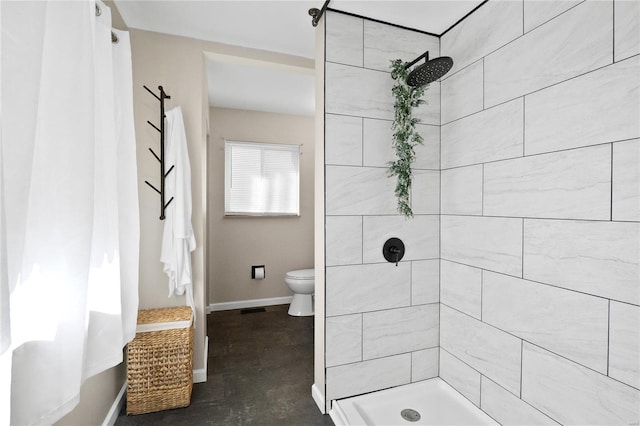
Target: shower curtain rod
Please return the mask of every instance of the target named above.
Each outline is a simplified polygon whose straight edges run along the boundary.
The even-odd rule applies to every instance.
[[[96,16],[100,16],[102,13],[102,11],[98,5],[99,4],[95,4],[95,10]],[[112,43],[116,43],[118,42],[118,38],[112,30],[111,33],[111,39]]]
[[[313,17],[312,18],[312,24],[315,28],[316,27],[319,21],[326,10],[330,1],[331,0],[326,0],[323,5],[321,9],[313,8],[309,9],[308,14]]]

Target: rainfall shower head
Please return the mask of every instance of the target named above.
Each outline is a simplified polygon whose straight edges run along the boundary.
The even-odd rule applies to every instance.
[[[437,80],[446,74],[450,70],[453,65],[453,59],[447,56],[435,58],[436,59],[429,60],[429,52],[427,52],[412,62],[404,66],[408,68],[424,57],[426,61],[412,70],[407,77],[407,84],[413,87],[419,87],[430,83]]]

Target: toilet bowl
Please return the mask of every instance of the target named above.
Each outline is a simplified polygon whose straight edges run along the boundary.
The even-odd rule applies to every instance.
[[[314,269],[305,269],[290,271],[285,275],[285,282],[289,288],[294,294],[288,312],[289,315],[294,316],[310,316],[314,315],[313,300],[312,294],[313,295],[315,287],[315,278]]]

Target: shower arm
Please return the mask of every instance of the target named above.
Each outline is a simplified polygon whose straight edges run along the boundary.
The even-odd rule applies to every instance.
[[[424,58],[427,63],[429,59],[429,51],[426,51],[426,52],[411,62],[404,65],[405,69],[407,69],[419,61]]]

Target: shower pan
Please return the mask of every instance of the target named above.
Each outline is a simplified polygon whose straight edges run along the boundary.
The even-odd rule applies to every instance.
[[[361,425],[499,425],[494,420],[455,390],[440,378],[434,378],[418,382],[400,386],[355,397],[334,401],[330,415],[336,426]]]

